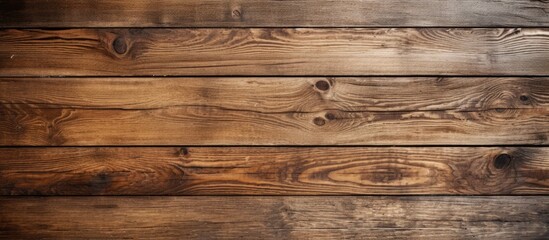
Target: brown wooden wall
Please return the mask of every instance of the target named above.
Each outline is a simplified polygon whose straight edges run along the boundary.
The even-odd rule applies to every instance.
[[[0,239],[454,239],[549,239],[549,2],[542,0],[283,0],[0,0]]]

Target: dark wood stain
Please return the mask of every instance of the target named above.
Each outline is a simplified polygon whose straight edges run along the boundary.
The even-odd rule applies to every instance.
[[[357,196],[289,197],[269,197],[265,196],[249,197],[224,196],[210,197],[162,197],[6,197],[0,198],[1,218],[0,230],[6,238],[33,238],[37,236],[44,239],[67,238],[137,238],[172,239],[176,238],[195,239],[301,239],[305,238],[324,239],[375,239],[379,238],[414,239],[436,238],[445,239],[464,239],[486,238],[511,239],[544,239],[548,234],[547,223],[549,219],[549,198],[545,196],[465,197],[433,196],[411,197]],[[97,205],[117,206],[104,208]]]
[[[415,27],[419,26],[428,27],[446,26],[451,27],[474,27],[483,26],[492,27],[509,26],[526,27],[547,26],[549,22],[547,1],[505,0],[498,1],[484,0],[464,0],[460,1],[446,0],[404,0],[392,1],[372,0],[368,1],[354,0],[347,0],[343,2],[324,0],[283,1],[275,0],[253,0],[228,2],[221,0],[185,0],[158,0],[153,2],[144,0],[132,0],[131,4],[125,1],[107,0],[96,0],[92,2],[68,0],[0,0],[1,12],[0,27],[21,27],[30,28],[53,27],[267,27]]]

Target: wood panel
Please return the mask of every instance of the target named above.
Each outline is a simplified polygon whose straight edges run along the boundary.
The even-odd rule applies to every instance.
[[[549,0],[179,0],[0,0],[0,239],[476,239],[549,239]]]
[[[355,27],[412,26],[432,27],[437,26],[471,27],[486,26],[549,26],[549,5],[546,1],[506,0],[493,1],[487,0],[439,0],[435,1],[425,0],[399,0],[393,1],[371,0],[345,0],[341,1],[317,0],[284,1],[272,0],[241,0],[233,1],[211,0],[158,0],[153,2],[142,0],[122,1],[118,0],[0,0],[0,27],[265,27],[269,26],[278,27],[312,26],[317,27],[351,26]]]
[[[423,148],[306,147],[302,148],[288,147],[264,147],[260,148],[240,147],[150,147],[130,148],[95,147],[91,148],[0,148],[0,194],[6,195],[308,195],[382,194],[389,195],[418,194],[549,194],[549,148],[482,147],[478,148],[453,148],[447,147]]]
[[[367,28],[281,28],[215,29],[79,29],[57,30],[20,30],[8,29],[0,30],[0,76],[94,76],[213,75],[308,75],[312,76],[341,75],[525,75],[549,75],[549,28],[479,28],[467,29],[429,28]]]
[[[449,144],[460,145],[533,144],[546,145],[549,140],[549,78],[543,78],[50,78],[31,79],[23,78],[2,78],[0,82],[0,144],[5,146],[24,145],[271,145],[279,144],[318,145],[404,145],[421,144],[436,145]]]
[[[198,105],[231,109],[240,109],[266,113],[307,112],[328,110],[353,111],[409,111],[452,110],[475,111],[498,109],[533,109],[549,107],[549,77],[201,77],[188,77],[182,78],[166,77],[138,78],[134,77],[124,78],[111,77],[97,78],[17,78],[0,78],[0,104],[19,104],[37,108],[47,108],[56,107],[98,109],[122,109],[131,110],[163,108]]]
[[[34,198],[6,197],[0,198],[1,217],[0,236],[10,239],[91,239],[133,238],[144,239],[317,239],[423,239],[429,238],[448,239],[544,239],[549,236],[549,196],[521,197],[226,197],[60,197]]]

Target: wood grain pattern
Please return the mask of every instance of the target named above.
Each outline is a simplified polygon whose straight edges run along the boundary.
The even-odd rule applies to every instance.
[[[336,239],[424,239],[428,238],[447,239],[546,239],[549,235],[549,196],[527,197],[322,197],[226,197],[37,197],[33,198],[7,197],[0,198],[0,220],[0,236],[11,239],[112,239],[129,238],[136,239]]]
[[[272,145],[280,144],[317,145],[401,145],[424,144],[431,145],[454,144],[462,145],[533,144],[543,145],[549,143],[549,78],[53,78],[49,79],[3,78],[0,82],[0,144],[5,146],[24,145]]]
[[[470,148],[439,147],[435,148],[339,147],[307,147],[303,148],[285,147],[263,147],[259,148],[241,147],[150,147],[131,148],[95,147],[91,148],[0,148],[0,194],[6,195],[308,195],[382,194],[389,195],[418,194],[549,194],[549,148],[482,147]]]
[[[0,30],[0,76],[125,76],[184,75],[188,76],[223,75],[307,75],[312,76],[349,75],[514,75],[542,76],[549,74],[549,29],[545,28],[479,28],[467,29],[429,28],[371,28],[367,29],[355,28],[279,28],[215,29],[79,29],[57,30],[18,30],[8,29]]]
[[[0,0],[0,239],[503,239],[549,239],[549,0],[219,0]]]
[[[245,110],[268,113],[287,112],[309,112],[330,110],[351,111],[411,111],[452,110],[475,111],[500,109],[533,109],[549,107],[549,77],[352,77],[196,77],[176,78],[172,77],[138,78],[133,77],[125,78],[108,77],[96,78],[54,78],[0,78],[0,104],[19,104],[37,108],[65,107],[70,108],[105,109],[145,109],[166,108],[182,106],[204,106]]]
[[[96,0],[91,2],[84,0],[0,0],[0,27],[184,27],[294,27],[298,26],[319,27],[341,27],[345,26],[362,27],[406,26],[415,27],[431,27],[442,26],[446,27],[511,26],[549,26],[549,4],[545,1],[511,0],[457,0],[396,0],[392,1],[372,0],[297,0],[290,1],[268,0],[238,0],[234,1],[212,0],[157,0],[153,2],[144,0],[121,1],[117,0]]]

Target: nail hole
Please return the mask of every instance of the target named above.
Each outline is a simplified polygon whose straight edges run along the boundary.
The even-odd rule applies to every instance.
[[[322,126],[325,125],[326,122],[325,121],[323,118],[318,117],[313,120],[314,124],[318,126]]]
[[[240,18],[241,16],[241,12],[237,9],[236,9],[232,11],[232,17],[235,18]]]
[[[512,157],[508,154],[501,154],[497,156],[494,161],[494,167],[497,169],[503,169],[509,166],[512,159]]]
[[[114,49],[116,53],[120,54],[124,54],[127,50],[127,46],[125,41],[124,39],[119,37],[120,38],[116,38],[113,43],[113,49]]]
[[[332,113],[326,113],[325,117],[327,117],[325,118],[329,120],[333,120],[337,117]]]
[[[315,87],[320,90],[323,91],[325,91],[329,89],[330,88],[330,84],[326,81],[318,81],[317,83],[316,81]]]

